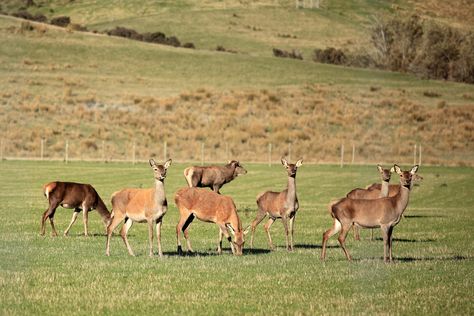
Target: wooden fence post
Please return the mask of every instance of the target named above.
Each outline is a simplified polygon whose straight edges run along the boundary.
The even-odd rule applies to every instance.
[[[41,148],[40,155],[42,161],[44,157],[44,138],[41,138]]]
[[[420,143],[419,148],[419,154],[418,165],[421,166],[422,158],[422,147]]]
[[[351,164],[354,164],[355,160],[355,145],[353,142],[352,147],[352,159]]]
[[[68,140],[66,140],[65,149],[65,162],[67,165],[69,158],[68,153],[69,147]]]
[[[341,147],[341,152],[340,165],[341,169],[343,167],[344,153],[344,144],[342,144]]]
[[[0,141],[0,161],[3,161],[4,157],[4,141],[3,137]]]
[[[288,160],[291,164],[291,151],[292,147],[290,142],[288,145]]]
[[[413,165],[417,164],[416,163],[416,156],[417,146],[415,143],[414,147],[414,151],[413,155],[414,159]]]
[[[135,165],[136,163],[136,145],[134,140],[132,150],[132,164]]]
[[[167,159],[167,143],[168,142],[164,141],[163,148],[163,154],[164,158],[163,156],[163,161],[166,161]]]
[[[204,165],[204,142],[201,142],[201,165]]]
[[[268,164],[270,168],[272,164],[272,143],[269,143],[268,148]]]

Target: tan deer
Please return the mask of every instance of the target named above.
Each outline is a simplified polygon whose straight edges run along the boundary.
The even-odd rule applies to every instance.
[[[383,197],[387,197],[389,192],[389,184],[391,175],[394,171],[394,168],[389,169],[385,169],[381,166],[377,164],[377,170],[379,171],[382,181],[380,185],[380,190],[371,190],[358,188],[354,189],[347,194],[346,197],[352,199],[375,199]],[[360,240],[360,235],[359,228],[355,225],[353,228],[354,233],[354,237],[356,240]],[[371,229],[371,240],[373,240],[373,229]]]
[[[394,170],[400,177],[400,181],[401,187],[399,193],[393,197],[387,197],[371,200],[356,200],[344,198],[330,205],[330,213],[334,220],[333,226],[323,234],[321,259],[325,260],[327,240],[333,235],[340,231],[338,240],[347,259],[352,260],[345,246],[345,240],[347,233],[354,224],[366,228],[371,228],[380,227],[382,231],[384,243],[384,262],[392,262],[392,235],[393,229],[399,222],[408,204],[411,184],[413,176],[417,171],[420,166],[416,165],[409,171],[402,171],[398,165],[394,165]]]
[[[253,248],[253,239],[256,226],[268,215],[269,219],[264,226],[268,238],[269,248],[273,250],[274,248],[270,234],[270,228],[271,226],[277,218],[281,218],[285,230],[286,238],[286,246],[288,251],[293,251],[293,244],[294,222],[297,211],[299,207],[296,191],[296,176],[297,170],[302,164],[302,159],[298,160],[295,164],[290,164],[286,159],[281,158],[282,165],[286,168],[288,176],[288,184],[286,189],[281,192],[277,192],[267,191],[262,193],[257,196],[257,201],[258,209],[256,217],[251,225],[251,248]]]
[[[164,181],[166,177],[167,170],[171,164],[171,158],[162,165],[158,165],[153,159],[149,159],[149,163],[153,170],[155,181],[155,187],[147,189],[134,189],[136,188],[123,189],[112,194],[112,217],[107,230],[106,255],[110,256],[110,242],[111,236],[115,228],[124,220],[125,220],[120,233],[130,255],[134,255],[127,238],[127,233],[132,225],[133,221],[140,222],[147,222],[149,235],[149,256],[153,256],[153,225],[156,224],[156,231],[159,256],[163,256],[161,244],[161,228],[163,217],[167,211],[167,202],[164,187]]]
[[[219,239],[217,251],[220,255],[222,252],[222,238],[225,235],[230,244],[233,255],[242,255],[242,251],[244,243],[244,235],[248,232],[248,228],[242,231],[242,225],[235,206],[234,201],[230,197],[221,195],[215,192],[200,188],[192,187],[179,189],[175,195],[175,202],[180,214],[180,218],[176,227],[177,245],[177,252],[182,255],[181,239],[180,235],[182,231],[186,240],[188,253],[193,251],[189,237],[189,226],[195,217],[202,221],[216,223],[219,227]],[[234,235],[235,240],[233,242],[228,230]]]

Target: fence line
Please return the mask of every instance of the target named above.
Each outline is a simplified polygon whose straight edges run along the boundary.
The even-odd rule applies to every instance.
[[[310,157],[304,154],[298,143],[292,142],[275,146],[272,142],[268,142],[267,149],[261,147],[260,143],[254,143],[251,139],[242,151],[242,144],[239,144],[239,154],[234,154],[232,143],[226,142],[220,144],[209,144],[204,141],[188,144],[182,147],[170,146],[167,141],[163,141],[162,148],[163,162],[170,158],[177,162],[200,162],[201,166],[205,164],[226,162],[233,159],[239,159],[244,162],[259,163],[266,163],[270,167],[275,163],[279,165],[279,158],[285,156],[290,162],[294,158],[304,158],[305,163],[332,164],[338,164],[342,168],[345,164],[358,165],[384,163],[373,158],[358,156],[356,160],[357,150],[355,142],[348,143],[352,150],[351,157],[345,157],[345,143],[341,143],[337,151],[340,155],[333,154],[332,158],[327,156],[328,150],[325,151],[324,158]],[[24,149],[25,144],[19,141],[0,138],[0,160],[26,160],[63,161],[67,163],[71,161],[118,162],[129,162],[133,164],[140,162],[146,162],[151,157],[160,157],[155,148],[150,148],[142,143],[140,149],[135,140],[131,141],[127,147],[112,141],[99,140],[95,142],[91,141],[80,141],[70,142],[69,138],[62,143],[48,144],[47,138],[41,137],[35,144],[29,143],[30,148]],[[414,144],[413,163],[421,165],[422,161],[422,144]],[[411,164],[410,158],[388,153],[386,157],[396,159],[389,164],[396,162],[400,164]],[[48,146],[52,146],[52,151],[48,150]],[[62,145],[63,151],[58,150]]]

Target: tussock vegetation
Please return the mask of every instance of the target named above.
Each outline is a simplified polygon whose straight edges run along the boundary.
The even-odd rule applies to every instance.
[[[9,155],[38,156],[41,137],[46,139],[46,156],[62,158],[66,139],[68,140],[70,157],[85,158],[132,159],[131,147],[134,142],[138,158],[144,159],[151,156],[161,156],[163,152],[163,141],[167,142],[168,154],[178,160],[199,160],[201,156],[201,142],[205,143],[205,159],[221,161],[233,157],[246,161],[266,161],[268,157],[268,145],[272,143],[275,160],[281,155],[288,155],[290,142],[292,157],[303,156],[307,162],[333,162],[338,160],[341,143],[347,148],[356,145],[356,162],[393,161],[411,161],[414,144],[421,144],[423,148],[423,162],[438,164],[474,164],[474,106],[469,104],[456,106],[447,104],[441,96],[428,91],[419,94],[427,100],[426,104],[408,99],[406,91],[369,87],[366,91],[350,94],[342,93],[329,85],[308,85],[303,88],[269,90],[265,89],[255,90],[220,92],[202,88],[173,97],[161,98],[150,96],[128,95],[119,103],[108,103],[91,95],[86,97],[74,94],[74,86],[68,85],[64,88],[62,105],[52,105],[41,97],[25,94],[14,102],[12,111],[4,112],[2,124],[10,131],[5,135],[8,142],[5,152]],[[12,95],[3,95],[2,104],[8,102]],[[32,125],[22,125],[23,121],[36,122]],[[431,105],[434,96],[440,101]]]

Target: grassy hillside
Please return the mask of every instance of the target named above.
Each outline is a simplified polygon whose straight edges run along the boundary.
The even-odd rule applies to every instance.
[[[356,146],[356,162],[393,161],[412,161],[413,144],[422,144],[423,162],[439,164],[473,164],[474,147],[474,91],[471,85],[421,80],[411,76],[379,71],[317,64],[307,60],[308,52],[321,44],[338,46],[332,39],[357,49],[363,46],[366,29],[372,14],[412,8],[412,3],[399,2],[400,9],[383,2],[364,1],[359,3],[336,1],[326,3],[323,10],[295,10],[292,2],[257,2],[236,4],[230,1],[204,2],[198,6],[193,2],[127,2],[109,1],[85,3],[60,1],[39,2],[28,10],[44,13],[50,17],[67,14],[76,22],[101,30],[119,25],[136,28],[140,32],[159,30],[196,43],[198,50],[175,48],[89,33],[76,32],[31,22],[32,28],[11,17],[0,16],[0,45],[1,122],[5,128],[1,133],[3,157],[39,157],[41,138],[45,139],[45,157],[63,157],[67,139],[71,158],[131,159],[134,142],[138,158],[143,159],[163,153],[163,142],[167,142],[169,155],[179,160],[199,160],[202,141],[206,147],[205,159],[221,161],[231,156],[243,160],[266,161],[269,143],[273,145],[273,160],[289,153],[289,142],[293,156],[304,155],[307,162],[337,161],[341,144],[346,147],[346,161],[350,161],[352,143]],[[271,47],[286,48],[300,48],[306,52],[304,61],[271,57]],[[237,54],[214,52],[215,45],[237,50]],[[3,5],[4,10],[18,8],[18,2],[10,1]],[[297,38],[286,38],[277,35],[292,34]],[[234,45],[224,39],[237,41]]]
[[[394,263],[389,265],[382,263],[383,245],[376,230],[377,240],[370,242],[368,231],[362,230],[362,241],[357,242],[349,235],[346,246],[355,259],[351,264],[347,262],[335,238],[330,239],[327,260],[324,264],[319,259],[322,233],[332,225],[326,203],[357,186],[363,186],[378,180],[376,166],[357,166],[341,170],[338,166],[302,166],[298,171],[297,182],[300,205],[295,226],[295,253],[286,253],[282,223],[278,220],[272,227],[272,236],[277,248],[273,253],[268,251],[262,223],[257,228],[254,251],[245,250],[244,257],[233,258],[227,243],[222,256],[215,255],[218,233],[216,225],[195,221],[190,225],[190,236],[197,256],[177,257],[176,253],[175,226],[179,218],[173,200],[174,192],[185,184],[182,172],[186,164],[172,164],[166,180],[166,191],[170,209],[164,219],[162,236],[165,258],[147,258],[147,229],[145,224],[134,224],[129,233],[129,240],[137,256],[130,258],[118,233],[112,238],[110,258],[105,256],[105,238],[102,224],[96,211],[89,216],[91,237],[84,239],[81,219],[73,226],[70,237],[50,237],[50,226],[45,237],[39,236],[39,220],[47,205],[40,188],[44,182],[59,179],[92,183],[109,206],[109,194],[123,187],[147,187],[153,184],[151,171],[147,164],[128,165],[124,164],[83,163],[15,162],[0,162],[0,213],[4,219],[0,236],[0,298],[0,314],[16,315],[33,314],[142,314],[154,311],[170,314],[269,314],[312,314],[473,314],[472,277],[474,243],[466,235],[472,225],[473,200],[472,189],[474,176],[472,168],[422,167],[419,172],[425,179],[414,189],[406,215],[394,230]],[[256,214],[255,197],[259,191],[269,189],[280,190],[285,186],[286,176],[281,165],[272,166],[246,164],[249,173],[224,186],[223,193],[234,197],[244,225],[248,225]],[[71,219],[71,211],[59,208],[55,217],[56,228],[62,233]]]

